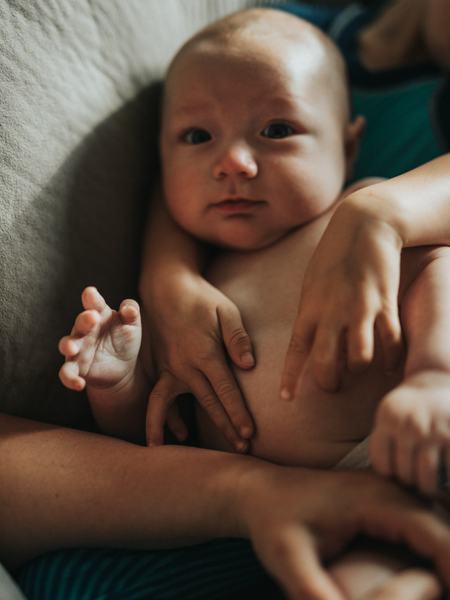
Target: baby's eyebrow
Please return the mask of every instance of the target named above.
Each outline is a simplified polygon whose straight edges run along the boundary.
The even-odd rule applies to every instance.
[[[269,108],[281,111],[288,109],[300,109],[304,105],[305,99],[298,96],[266,96],[261,99],[260,105],[265,108]]]
[[[187,116],[198,113],[203,113],[208,112],[211,108],[211,103],[186,103],[176,106],[172,111],[173,115],[178,116],[182,116],[187,115]]]

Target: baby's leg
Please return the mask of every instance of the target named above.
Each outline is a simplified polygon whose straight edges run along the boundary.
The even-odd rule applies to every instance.
[[[406,552],[393,550],[383,544],[374,543],[369,546],[356,548],[351,550],[332,565],[329,570],[338,585],[349,600],[430,600],[439,599],[442,591],[438,578],[432,573],[421,567],[415,565],[416,561]]]

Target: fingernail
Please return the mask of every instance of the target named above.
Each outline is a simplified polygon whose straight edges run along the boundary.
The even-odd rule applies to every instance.
[[[246,451],[248,447],[248,443],[245,441],[240,441],[236,443],[236,449],[240,452],[244,452]]]
[[[245,352],[241,357],[241,361],[244,366],[246,367],[250,367],[254,366],[255,362],[255,360],[253,356],[250,352]]]
[[[246,439],[251,437],[252,435],[252,430],[251,428],[247,426],[242,426],[239,431],[241,436],[242,437]]]
[[[288,389],[287,388],[283,388],[281,391],[281,398],[284,400],[290,400],[291,396],[291,395]]]

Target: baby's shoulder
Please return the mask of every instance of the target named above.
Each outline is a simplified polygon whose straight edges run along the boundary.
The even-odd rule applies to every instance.
[[[384,178],[378,177],[368,177],[359,180],[352,183],[343,190],[341,194],[340,199],[342,199],[355,192],[359,190],[384,181]]]

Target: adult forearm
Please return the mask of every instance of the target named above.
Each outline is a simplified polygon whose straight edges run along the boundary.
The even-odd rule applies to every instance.
[[[149,449],[112,438],[11,417],[0,414],[0,559],[13,566],[37,554],[57,548],[79,546],[110,546],[134,548],[172,547],[214,537],[241,535],[233,505],[240,472],[245,471],[251,458],[198,449],[170,446]]]
[[[401,238],[404,247],[441,244],[450,245],[450,154],[446,154],[416,169],[389,180],[384,181],[358,191],[351,195],[348,200],[356,210],[361,210],[366,216],[385,221],[394,228]]]

